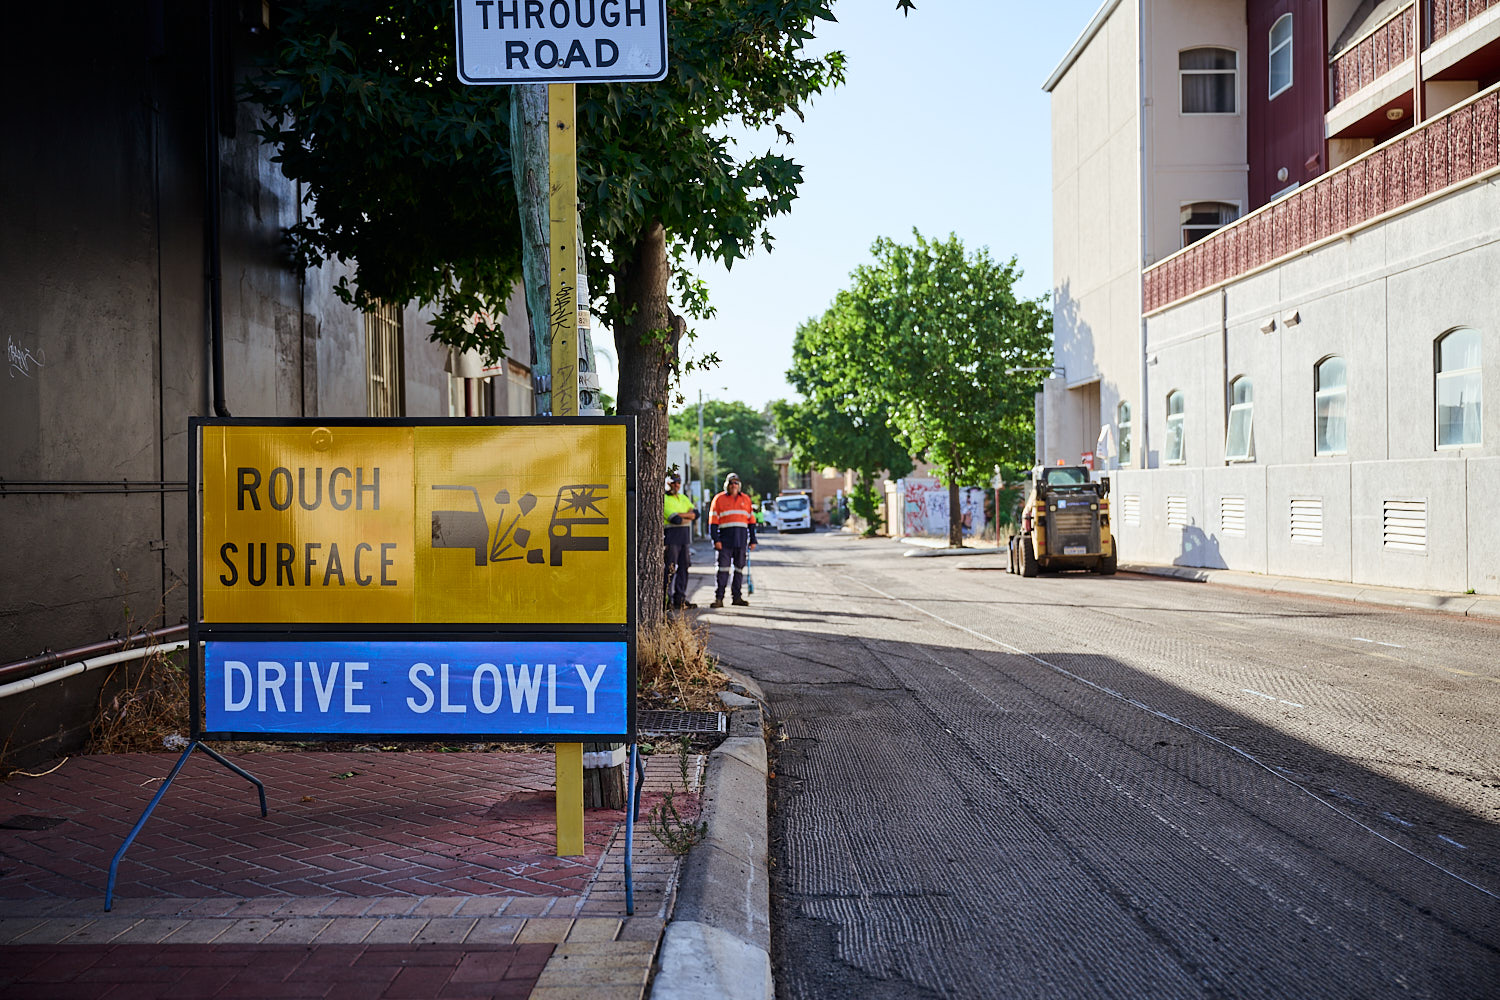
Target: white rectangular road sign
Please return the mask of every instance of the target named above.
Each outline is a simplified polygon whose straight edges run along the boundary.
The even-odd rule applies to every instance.
[[[459,78],[466,84],[567,83],[655,81],[666,76],[666,0],[455,0]]]

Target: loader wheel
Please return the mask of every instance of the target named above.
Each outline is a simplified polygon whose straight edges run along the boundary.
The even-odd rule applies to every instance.
[[[1021,543],[1021,554],[1022,560],[1021,573],[1022,577],[1036,577],[1039,572],[1039,567],[1035,556],[1032,539],[1026,536]]]
[[[1117,547],[1112,544],[1110,554],[1106,557],[1101,557],[1099,568],[1100,575],[1115,575],[1117,571]]]

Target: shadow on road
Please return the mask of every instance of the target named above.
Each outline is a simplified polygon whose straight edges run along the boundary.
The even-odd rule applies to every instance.
[[[1468,762],[1455,766],[1418,755],[1441,732],[1394,734],[1385,745],[1333,732],[1322,746],[1298,735],[1351,706],[1320,717],[1287,699],[1263,711],[1239,710],[1112,657],[1063,649],[1021,655],[954,631],[952,643],[936,644],[719,620],[714,622],[711,645],[765,688],[779,732],[773,797],[778,965],[784,997],[940,995],[1030,997],[1482,996],[1492,989],[1500,951],[1500,833],[1492,744],[1471,726]],[[1358,721],[1375,731],[1383,723],[1366,712]],[[1324,988],[1308,993],[1310,972]],[[943,950],[955,934],[965,945]]]

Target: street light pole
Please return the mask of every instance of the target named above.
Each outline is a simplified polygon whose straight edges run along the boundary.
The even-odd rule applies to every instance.
[[[702,390],[700,389],[698,396],[698,462],[699,496],[693,498],[695,507],[701,507],[704,499],[703,493],[706,486],[706,481],[704,461],[704,419]],[[696,521],[694,526],[698,529],[699,537],[702,537],[704,530],[703,525]]]

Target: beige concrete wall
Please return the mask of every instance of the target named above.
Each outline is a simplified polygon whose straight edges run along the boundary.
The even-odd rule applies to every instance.
[[[1155,314],[1148,321],[1149,392],[1152,416],[1150,451],[1159,457],[1164,437],[1164,395],[1176,387],[1187,393],[1187,463],[1119,477],[1116,492],[1139,496],[1142,524],[1119,527],[1126,560],[1211,565],[1291,576],[1459,592],[1500,593],[1500,546],[1483,526],[1500,478],[1500,405],[1485,406],[1480,444],[1438,449],[1434,439],[1434,341],[1458,325],[1481,331],[1483,400],[1500,400],[1500,288],[1491,278],[1500,268],[1500,240],[1489,221],[1500,215],[1500,193],[1493,184],[1471,185],[1270,269]],[[1347,360],[1347,454],[1314,455],[1313,367],[1330,354]],[[1240,374],[1254,379],[1254,464],[1223,464],[1223,386]],[[1428,541],[1421,552],[1386,544],[1381,528],[1387,500],[1425,501]],[[1291,540],[1290,511],[1293,499],[1321,500],[1324,532],[1317,545]],[[1220,497],[1245,496],[1245,535],[1225,537],[1218,522]],[[1165,526],[1165,495],[1188,496],[1187,528]]]
[[[1147,56],[1143,69],[1143,92],[1147,125],[1146,161],[1148,230],[1147,265],[1181,250],[1180,213],[1183,204],[1201,201],[1222,201],[1237,204],[1243,215],[1248,202],[1245,108],[1245,75],[1246,29],[1243,0],[1148,0],[1146,7]],[[1182,114],[1179,52],[1204,46],[1232,49],[1238,54],[1236,113],[1223,115]]]
[[[1054,346],[1056,363],[1064,367],[1066,374],[1047,383],[1039,411],[1045,423],[1039,437],[1039,456],[1044,462],[1077,461],[1081,443],[1091,448],[1104,418],[1112,420],[1118,400],[1139,398],[1140,134],[1136,3],[1120,3],[1056,82],[1052,95],[1054,241]],[[1079,388],[1096,377],[1100,382],[1097,408],[1092,393]]]

